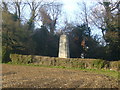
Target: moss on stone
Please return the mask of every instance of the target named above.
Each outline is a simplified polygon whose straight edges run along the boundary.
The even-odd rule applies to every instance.
[[[120,61],[113,61],[115,62],[111,61],[107,61],[99,59],[89,59],[73,58],[65,58],[51,57],[41,56],[27,55],[12,54],[10,55],[10,59],[11,59],[13,63],[20,64],[31,64],[29,63],[37,65],[56,66],[67,67],[81,68],[86,69],[84,68],[91,69],[109,69],[116,70],[120,70]]]

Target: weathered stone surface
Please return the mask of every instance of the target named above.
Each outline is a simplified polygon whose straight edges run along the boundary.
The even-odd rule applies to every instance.
[[[69,50],[69,43],[67,35],[64,34],[60,36],[59,49],[59,53],[58,57],[61,58],[69,58],[70,57]]]

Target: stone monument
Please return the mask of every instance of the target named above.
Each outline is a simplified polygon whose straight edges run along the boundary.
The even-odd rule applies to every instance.
[[[58,57],[61,58],[70,58],[69,49],[69,43],[67,35],[64,34],[60,36],[59,47],[59,53]]]

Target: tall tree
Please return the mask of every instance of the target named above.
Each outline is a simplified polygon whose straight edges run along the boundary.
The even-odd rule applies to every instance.
[[[25,5],[23,1],[24,0],[14,0],[16,1],[12,0],[10,0],[12,1],[8,3],[10,3],[9,7],[10,6],[9,8],[13,7],[14,8],[9,10],[11,13],[11,10],[14,14],[14,18],[17,22],[18,20],[19,27],[21,25],[22,17]]]
[[[91,34],[91,32],[89,28],[89,18],[88,20],[89,17],[89,13],[90,15],[87,4],[85,3],[87,2],[82,2],[82,4],[80,3],[78,3],[79,8],[81,9],[80,12],[78,12],[80,16],[76,18],[81,19],[82,19],[82,20],[84,24],[85,26],[86,24],[86,30],[87,28],[86,32],[88,35],[89,37]],[[81,8],[81,6],[82,6],[82,7]]]
[[[30,39],[29,39],[31,35],[31,32],[26,30],[25,29],[24,24],[23,26],[22,24],[20,29],[18,22],[17,24],[18,21],[15,20],[14,14],[13,14],[8,11],[7,12],[3,10],[2,15],[2,21],[3,19],[2,26],[2,40],[3,56],[3,62],[10,60],[8,59],[10,54],[11,53],[15,53],[28,54],[32,53],[32,50],[30,49],[34,49],[32,47],[34,46],[32,46],[33,44],[34,42]],[[30,43],[30,41],[33,42],[33,43]]]
[[[92,38],[88,36],[86,32],[87,29],[85,28],[87,28],[85,24],[81,24],[83,25],[76,26],[75,25],[70,33],[69,31],[70,44],[70,48],[71,46],[70,51],[72,55],[72,57],[81,57],[81,53],[86,53],[86,46],[89,46],[90,48],[89,43],[87,43],[89,39],[90,38]]]
[[[61,12],[61,10],[62,4],[61,4],[57,2],[53,2],[53,3],[45,5],[41,10],[40,8],[40,14],[42,23],[44,24],[42,25],[47,25],[45,26],[49,27],[51,33],[54,34],[55,29],[56,27],[57,21]]]
[[[35,51],[36,49],[35,54],[39,55],[50,56],[57,56],[58,48],[58,36],[56,35],[51,34],[46,27],[47,26],[42,25],[44,26],[41,26],[40,30],[39,28],[35,30],[35,31],[32,37],[36,43],[36,44]]]
[[[116,2],[106,2],[102,1],[104,2],[99,2],[99,3],[101,7],[100,9],[99,6],[95,7],[92,13],[91,21],[92,20],[94,24],[94,26],[95,24],[98,28],[102,30],[103,37],[105,40],[107,44],[108,50],[108,51],[110,54],[109,59],[119,59],[120,57],[118,54],[119,54],[120,50],[119,46],[120,47],[119,41],[120,43],[119,37],[120,39],[119,34],[120,34],[119,31],[120,27],[119,29],[119,20],[118,22],[119,18],[118,19],[119,15],[119,10],[120,12],[119,7],[120,1]]]
[[[28,22],[28,26],[29,28],[27,29],[32,30],[33,30],[35,26],[34,26],[36,19],[37,15],[38,17],[38,11],[40,10],[37,10],[43,6],[43,0],[38,0],[40,1],[35,2],[37,1],[34,1],[30,2],[28,0],[26,4],[28,4],[30,8],[31,12],[30,18]]]
[[[4,11],[8,11],[8,4],[6,2],[2,2],[3,7],[2,5],[2,7]]]

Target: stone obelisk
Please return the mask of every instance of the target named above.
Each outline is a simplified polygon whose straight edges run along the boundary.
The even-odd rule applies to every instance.
[[[61,58],[70,58],[69,49],[69,43],[67,35],[64,34],[60,36],[59,47],[59,53],[58,57]]]

